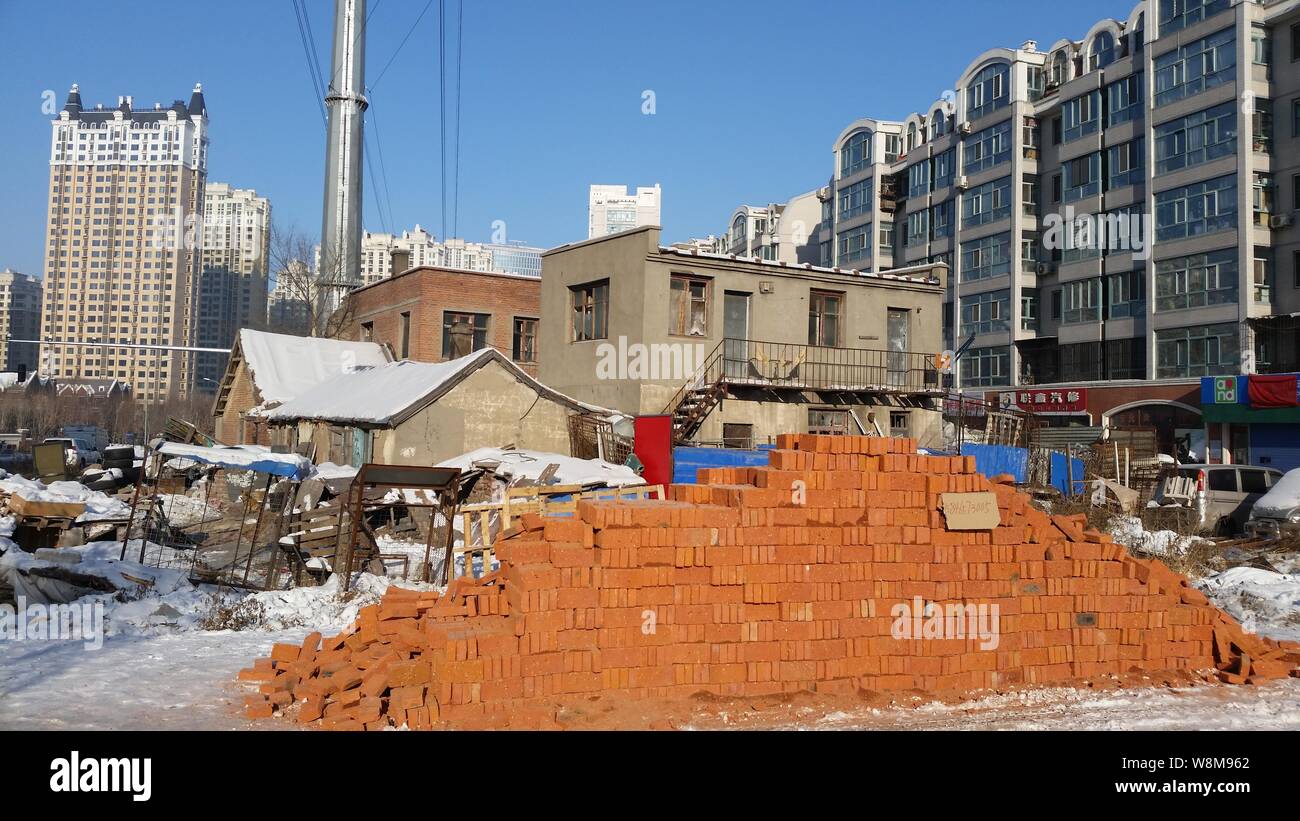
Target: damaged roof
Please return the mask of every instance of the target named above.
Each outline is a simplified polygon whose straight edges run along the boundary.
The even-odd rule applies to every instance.
[[[439,399],[471,374],[494,361],[540,395],[579,412],[612,413],[605,409],[579,402],[542,384],[495,348],[487,347],[461,358],[438,363],[427,363],[404,360],[342,374],[319,384],[296,398],[265,414],[272,424],[311,420],[349,424],[360,427],[394,427]]]

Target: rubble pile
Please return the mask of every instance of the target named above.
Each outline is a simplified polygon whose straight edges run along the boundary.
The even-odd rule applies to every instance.
[[[676,485],[669,501],[582,501],[574,518],[527,516],[497,544],[501,569],[479,580],[459,579],[442,595],[391,588],[379,604],[363,608],[352,631],[275,648],[238,677],[259,687],[246,706],[250,717],[267,717],[294,706],[299,722],[335,729],[553,726],[558,705],[599,694],[626,698],[674,698],[706,693],[732,698],[790,693],[920,690],[935,693],[1060,683],[1140,671],[1199,671],[1235,685],[1297,674],[1300,645],[1254,637],[1163,563],[1135,557],[1078,517],[1047,516],[1011,486],[976,474],[973,458],[917,455],[915,440],[791,435],[780,437],[766,467],[701,470],[698,485]],[[955,514],[944,494],[993,493],[996,526],[956,530]],[[964,619],[976,611],[997,613],[987,634]]]

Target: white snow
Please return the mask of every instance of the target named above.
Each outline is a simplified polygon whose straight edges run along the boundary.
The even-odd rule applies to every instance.
[[[465,472],[480,468],[506,481],[525,479],[536,481],[549,464],[559,465],[553,479],[554,484],[569,484],[616,487],[641,485],[646,482],[630,468],[597,459],[585,460],[572,457],[538,451],[483,447],[439,463],[439,467],[456,467]]]
[[[1212,602],[1236,618],[1246,630],[1280,640],[1300,641],[1300,573],[1279,573],[1259,568],[1241,566],[1233,568],[1195,582],[1196,586],[1210,598]]]
[[[1132,516],[1117,516],[1111,521],[1110,532],[1115,542],[1136,551],[1157,556],[1176,556],[1185,554],[1191,547],[1206,540],[1196,536],[1182,536],[1171,530],[1146,531],[1140,518]]]
[[[221,511],[209,505],[200,497],[184,494],[160,494],[162,511],[167,520],[173,527],[184,528],[221,519],[222,515]]]
[[[267,466],[275,466],[279,474],[292,469],[294,476],[303,477],[309,475],[313,468],[312,462],[304,456],[288,453],[274,453],[262,446],[252,445],[209,447],[171,442],[164,442],[159,448],[160,454],[233,469],[257,469],[264,472]]]
[[[93,491],[75,481],[57,481],[46,485],[40,481],[10,475],[0,470],[0,490],[34,502],[71,503],[83,503],[86,511],[78,517],[77,522],[88,522],[117,519],[124,519],[129,516],[130,507],[120,500],[99,491]]]
[[[1296,508],[1300,508],[1300,467],[1286,473],[1261,497],[1257,500],[1253,508],[1253,515],[1260,517],[1286,519]]]
[[[290,402],[322,382],[360,367],[373,367],[387,364],[390,359],[384,347],[375,343],[292,336],[245,329],[240,331],[239,344],[264,407]]]

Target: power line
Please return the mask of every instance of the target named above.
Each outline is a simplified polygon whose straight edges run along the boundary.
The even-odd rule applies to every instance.
[[[376,108],[372,105],[369,109],[372,121],[375,127],[375,142],[378,152],[382,179],[384,186],[384,194],[387,204],[387,208],[390,220],[396,225],[393,214],[391,199],[391,193],[388,180],[386,173],[386,166],[382,149],[382,138],[378,124]]]
[[[324,93],[321,88],[318,66],[314,69],[312,58],[312,49],[309,43],[300,10],[298,0],[291,0],[303,50],[306,64],[315,95],[316,102],[321,112],[323,122],[327,127],[328,120],[324,104]]]
[[[439,0],[439,38],[440,114],[440,163],[441,207],[441,231],[444,241],[447,237],[447,194],[446,119],[446,35],[445,0]]]
[[[390,57],[381,70],[375,80],[370,86],[370,91],[374,90],[405,45],[426,13],[432,5],[433,0],[429,0],[410,27],[394,52]]]
[[[375,173],[374,174],[373,163],[371,153],[367,148],[363,152],[370,178],[372,187],[378,192],[379,188]],[[383,202],[378,196],[374,197],[375,207],[378,214],[385,233],[390,233],[389,222],[384,215]],[[369,141],[368,135],[363,135],[363,140]],[[391,216],[391,207],[389,210],[389,216]]]
[[[461,81],[463,61],[463,0],[458,0],[457,25],[458,25],[457,40],[456,99],[455,105],[456,113],[453,204],[453,234],[458,235],[460,150],[461,142]]]

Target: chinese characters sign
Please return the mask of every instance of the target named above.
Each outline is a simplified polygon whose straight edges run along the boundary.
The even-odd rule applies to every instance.
[[[1005,391],[999,393],[999,406],[1010,407],[1033,413],[1076,413],[1086,411],[1087,401],[1087,387],[1070,389]]]

